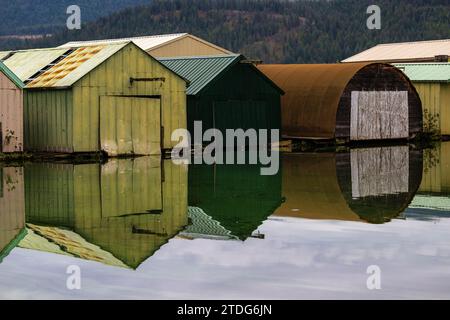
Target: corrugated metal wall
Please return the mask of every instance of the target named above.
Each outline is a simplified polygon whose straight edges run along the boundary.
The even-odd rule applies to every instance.
[[[2,73],[0,71],[0,122],[1,126],[0,139],[1,137],[0,146],[0,152],[8,153],[11,152],[19,152],[23,151],[23,92],[7,77]]]
[[[73,144],[73,95],[71,90],[48,90],[44,91],[30,90],[26,90],[24,100],[24,129],[25,135],[24,142],[26,151],[34,151],[65,152],[70,153],[74,151]]]
[[[435,83],[415,82],[414,85],[420,96],[422,103],[424,112],[426,109],[432,115],[440,117],[438,123],[439,128],[436,128],[444,135],[450,135],[450,110],[446,110],[446,108],[441,107],[446,104],[443,100],[443,93],[441,92],[445,85],[441,85],[440,83]],[[447,102],[447,106],[450,106],[450,98]]]
[[[33,151],[64,152],[95,152],[100,151],[100,96],[126,96],[133,100],[133,96],[161,97],[161,116],[164,129],[163,145],[165,149],[170,149],[177,144],[171,141],[171,134],[175,129],[186,128],[186,82],[167,69],[133,44],[129,44],[80,80],[70,89],[26,90],[25,99],[25,138],[26,150]],[[150,81],[129,83],[131,78],[164,78],[166,81]],[[143,112],[142,118],[146,118]]]
[[[257,129],[281,129],[281,101],[280,92],[261,77],[257,76],[250,66],[243,64],[237,64],[229,70],[218,80],[195,97],[190,96],[188,99],[188,125],[190,132],[193,132],[193,127],[194,121],[202,121],[204,130],[212,128],[216,128],[222,131],[226,129],[235,129],[239,128],[246,129],[252,128]]]
[[[175,129],[186,128],[186,83],[163,66],[133,45],[128,45],[75,84],[73,90],[74,101],[73,118],[73,142],[74,152],[89,152],[99,150],[99,113],[100,96],[110,96],[114,95],[123,96],[161,96],[162,122],[164,129],[164,140],[163,145],[165,149],[170,149],[178,143],[171,141],[171,134]],[[139,78],[165,77],[165,82],[159,81],[135,82],[130,86],[130,77]]]

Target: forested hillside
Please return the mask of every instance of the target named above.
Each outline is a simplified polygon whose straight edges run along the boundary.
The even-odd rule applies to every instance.
[[[86,21],[92,21],[98,18],[128,7],[150,3],[150,0],[49,0],[0,0],[0,4],[2,16],[0,27],[0,35],[26,35],[48,33],[56,31],[58,27],[64,26],[67,18],[66,9],[71,5],[78,5],[82,11],[82,19]]]
[[[365,23],[369,15],[366,12],[368,6],[374,3],[370,0],[292,1],[257,0],[153,0],[147,5],[123,10],[84,25],[81,31],[69,31],[63,28],[52,37],[44,40],[28,42],[17,42],[9,45],[14,47],[45,46],[58,45],[70,40],[80,40],[181,32],[189,32],[237,52],[242,52],[250,58],[258,58],[268,62],[300,63],[311,62],[335,62],[378,43],[404,41],[450,38],[450,0],[376,0],[382,11],[382,30],[368,30]]]

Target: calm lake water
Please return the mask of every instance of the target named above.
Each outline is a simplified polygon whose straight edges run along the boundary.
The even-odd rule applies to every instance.
[[[112,160],[104,164],[30,163],[22,167],[0,167],[0,299],[350,299],[389,299],[450,298],[450,143],[442,143],[434,149],[414,150],[404,146],[363,149],[340,153],[282,154],[280,174],[273,176],[261,176],[259,166],[180,166],[158,158]],[[72,265],[81,269],[81,290],[67,289],[68,270]],[[379,266],[381,290],[368,290],[368,266]]]

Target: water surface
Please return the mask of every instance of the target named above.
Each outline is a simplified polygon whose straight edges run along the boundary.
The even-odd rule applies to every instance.
[[[350,152],[282,154],[280,174],[261,177],[259,165],[182,166],[157,158],[147,158],[111,160],[106,163],[29,163],[22,167],[0,167],[0,298],[41,299],[266,299],[335,299],[450,298],[450,143],[443,143],[434,149],[418,150],[405,146],[354,149]],[[67,290],[67,268],[72,265],[81,267],[82,289]],[[381,270],[381,290],[367,289],[367,267],[377,265]]]

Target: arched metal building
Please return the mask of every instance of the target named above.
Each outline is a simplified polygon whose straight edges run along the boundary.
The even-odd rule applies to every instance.
[[[348,64],[322,64],[260,65],[259,69],[278,85],[286,93],[282,98],[282,131],[284,137],[291,138],[318,139],[339,139],[357,141],[393,139],[406,139],[414,136],[422,131],[422,105],[416,90],[408,78],[398,69],[391,65],[378,63],[350,63]]]

